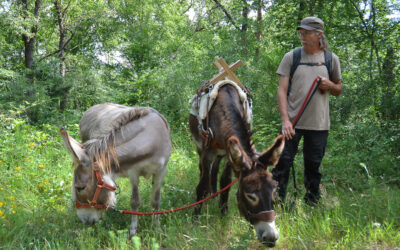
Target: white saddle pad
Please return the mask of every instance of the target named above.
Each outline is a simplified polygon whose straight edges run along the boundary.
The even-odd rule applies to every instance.
[[[211,108],[218,94],[219,88],[227,84],[234,86],[237,90],[239,94],[243,107],[245,111],[245,116],[246,120],[249,125],[251,124],[252,110],[251,99],[250,102],[245,91],[237,84],[233,81],[229,80],[222,80],[217,82],[213,87],[208,93],[202,92],[199,97],[197,94],[189,101],[192,106],[190,113],[198,118],[199,124],[202,124],[202,120],[205,119],[208,112]],[[209,96],[208,106],[207,108],[207,100]]]

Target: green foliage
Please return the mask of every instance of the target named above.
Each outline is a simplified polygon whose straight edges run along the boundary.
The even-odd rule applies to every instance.
[[[36,227],[47,219],[43,215],[55,209],[61,212],[66,212],[65,203],[70,197],[69,193],[70,187],[71,175],[61,167],[59,163],[61,142],[57,139],[57,128],[48,125],[44,125],[39,129],[28,125],[24,119],[19,118],[23,111],[23,107],[0,115],[1,127],[0,168],[2,172],[2,179],[0,183],[0,209],[2,229],[0,239],[4,247],[6,240],[4,239],[9,238],[7,245],[10,244],[17,246],[27,245],[28,241],[32,240],[44,230]],[[27,227],[22,231],[25,232],[31,230],[34,234],[24,238],[13,238],[14,230],[18,229],[12,225],[22,224],[26,223]],[[51,222],[45,230],[56,233],[61,229]],[[60,157],[66,160],[68,158],[63,156]]]
[[[396,248],[399,244],[399,208],[397,200],[400,184],[400,141],[399,18],[395,16],[400,5],[395,1],[329,1],[279,0],[263,2],[263,19],[259,22],[254,15],[258,7],[258,1],[220,1],[226,12],[213,1],[116,1],[59,1],[64,11],[63,22],[67,43],[64,53],[66,75],[60,75],[61,58],[58,51],[60,36],[54,1],[43,1],[39,19],[33,17],[33,1],[29,1],[29,13],[25,13],[16,1],[2,0],[0,4],[0,168],[2,172],[0,183],[0,245],[6,248],[110,248],[114,249],[167,248],[221,248],[244,249],[261,248],[249,226],[238,214],[233,194],[230,202],[231,212],[226,218],[220,217],[217,202],[212,200],[198,220],[193,220],[190,211],[162,217],[164,234],[157,233],[150,218],[141,218],[141,230],[132,242],[127,240],[128,219],[108,211],[102,223],[91,227],[81,225],[73,211],[67,211],[72,174],[70,159],[63,148],[57,130],[59,126],[65,126],[78,139],[77,123],[85,110],[95,104],[108,101],[129,105],[152,106],[165,115],[171,126],[174,149],[163,189],[162,208],[182,206],[194,201],[195,185],[198,180],[197,155],[188,130],[187,118],[190,108],[189,101],[201,83],[210,79],[218,72],[212,63],[221,56],[230,64],[240,59],[244,64],[235,73],[251,92],[253,101],[253,140],[260,151],[268,147],[281,129],[276,95],[279,79],[275,72],[283,55],[301,44],[294,31],[302,17],[310,15],[320,16],[325,22],[325,31],[333,52],[339,56],[342,68],[343,92],[339,98],[331,98],[331,128],[327,151],[322,165],[324,196],[322,207],[311,209],[298,202],[298,210],[290,212],[278,210],[281,235],[277,248]],[[33,36],[30,26],[38,24],[37,40],[34,50],[34,69],[25,70],[23,34]],[[296,178],[303,193],[302,155],[296,157]],[[129,207],[129,191],[120,195],[120,208]],[[151,183],[144,180],[142,189],[145,199],[149,197]],[[120,180],[120,186],[129,189],[128,181]],[[242,14],[245,8],[251,9],[249,17]],[[150,210],[150,205],[143,202],[143,210]],[[262,35],[259,41],[256,35],[259,30]]]
[[[339,186],[348,187],[360,191],[370,185],[370,177],[381,183],[400,186],[399,156],[399,128],[392,127],[389,132],[386,127],[380,127],[379,122],[366,121],[364,116],[354,120],[354,124],[338,128],[332,131],[330,137],[327,151],[327,155],[324,159],[324,174],[327,181],[329,180]]]
[[[0,110],[9,110],[22,104],[26,105],[21,110],[27,122],[34,124],[40,124],[49,123],[62,124],[66,117],[70,117],[68,113],[64,114],[60,112],[60,103],[63,96],[67,93],[69,94],[67,99],[69,111],[78,107],[86,109],[95,104],[104,101],[106,94],[110,91],[108,87],[101,84],[100,79],[95,75],[88,72],[77,71],[70,74],[63,80],[57,73],[57,69],[49,65],[39,65],[37,69],[33,73],[37,79],[33,85],[24,75],[8,72],[9,75],[0,80]],[[114,99],[108,99],[110,102]]]

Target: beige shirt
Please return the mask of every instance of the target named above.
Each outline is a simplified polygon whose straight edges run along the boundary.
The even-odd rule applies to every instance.
[[[318,75],[329,78],[328,72],[325,65],[317,66],[298,65],[297,69],[293,76],[291,89],[288,98],[288,112],[291,122],[293,122],[303,103],[314,80]],[[325,91],[325,94],[321,94],[320,90],[317,90],[309,103],[302,116],[298,121],[296,128],[300,129],[315,130],[330,130],[329,102],[329,91]],[[293,62],[293,51],[286,53],[282,60],[276,73],[282,76],[290,76],[290,69]],[[302,48],[301,55],[301,62],[308,62],[313,63],[324,62],[324,53],[322,50],[319,54],[313,55],[307,54]],[[332,53],[332,77],[331,81],[341,80],[341,73],[340,64],[338,56]]]

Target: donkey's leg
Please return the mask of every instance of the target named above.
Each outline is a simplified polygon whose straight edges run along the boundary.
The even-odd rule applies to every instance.
[[[217,156],[214,162],[212,162],[210,177],[211,175],[211,181],[210,185],[211,187],[211,191],[212,193],[216,193],[217,191],[217,181],[219,169],[220,162],[222,158],[221,156]]]
[[[159,173],[153,175],[152,190],[151,201],[151,205],[153,209],[153,211],[159,211],[160,207],[161,195],[161,186],[166,173],[166,167],[162,166]],[[160,215],[154,215],[153,219],[157,222],[158,230],[162,232],[159,219]]]
[[[231,183],[232,181],[232,169],[231,165],[229,161],[226,161],[225,166],[220,178],[220,187],[221,189],[225,187]],[[221,194],[220,199],[219,205],[222,213],[223,214],[225,215],[228,214],[228,204],[229,194],[230,188]]]
[[[200,159],[200,164],[199,166],[201,170],[200,173],[200,179],[199,183],[196,188],[197,200],[198,201],[202,200],[209,192],[210,194],[210,171],[211,165],[215,157],[216,156],[213,156],[211,152],[206,150],[207,151],[203,151],[203,153]],[[200,204],[198,205],[197,205],[195,209],[195,213],[196,215],[200,214],[201,209],[202,205]]]
[[[131,203],[131,207],[133,211],[137,211],[141,203],[141,201],[139,193],[139,175],[136,175],[138,174],[132,172],[131,174],[130,172],[130,179],[132,190]],[[138,223],[138,216],[136,215],[132,215],[132,219],[130,227],[130,238],[131,238],[136,234]]]

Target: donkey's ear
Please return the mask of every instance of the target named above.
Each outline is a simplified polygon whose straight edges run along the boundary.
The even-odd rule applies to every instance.
[[[280,134],[275,140],[272,146],[265,151],[258,159],[265,167],[275,167],[279,160],[284,147],[285,141],[284,136]]]
[[[244,151],[240,144],[239,140],[235,137],[233,136],[228,139],[228,156],[230,161],[232,162],[234,170],[238,172],[242,170],[250,170],[252,165],[250,159]]]
[[[59,129],[60,134],[63,139],[65,148],[67,149],[72,156],[74,161],[76,165],[90,166],[91,164],[89,156],[87,155],[85,151],[82,147],[80,143],[79,143],[74,139],[68,135],[67,131],[63,128]]]

